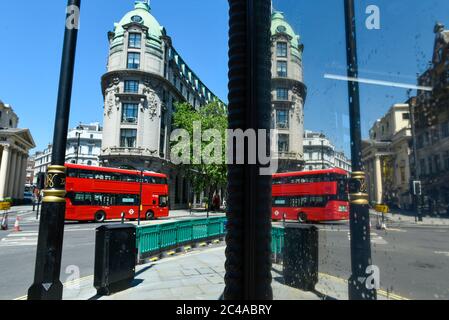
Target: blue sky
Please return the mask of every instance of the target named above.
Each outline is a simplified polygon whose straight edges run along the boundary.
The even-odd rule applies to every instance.
[[[0,100],[12,104],[20,119],[20,126],[30,128],[39,150],[52,140],[53,125],[65,18],[65,0],[47,0],[43,1],[0,1]],[[423,71],[431,57],[434,36],[433,27],[437,20],[449,25],[449,2],[445,0],[358,0],[357,6],[360,76],[375,79],[416,84],[416,74]],[[343,16],[343,0],[274,0],[275,9],[283,11],[305,45],[304,61],[305,81],[309,91],[306,107],[306,128],[323,132],[329,135],[338,147],[349,153],[347,83],[324,79],[324,73],[345,74],[346,61]],[[160,23],[165,26],[177,49],[183,57],[208,86],[223,100],[227,102],[227,62],[228,6],[226,0],[153,0],[151,4],[153,13]],[[100,86],[100,78],[106,69],[107,51],[107,34],[126,12],[133,8],[134,0],[83,0],[81,12],[81,27],[79,36],[71,118],[71,127],[80,122],[102,122],[103,101]],[[403,102],[407,99],[406,90],[393,88],[361,85],[361,93],[363,133],[366,137],[369,128],[376,119],[382,116],[392,104]],[[381,30],[367,30],[364,25],[366,17],[365,8],[373,4],[379,6],[381,15]]]

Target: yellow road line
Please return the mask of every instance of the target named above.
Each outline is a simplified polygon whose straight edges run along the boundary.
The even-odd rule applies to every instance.
[[[395,300],[411,300],[409,299],[401,296],[390,292],[385,291],[385,290],[380,289],[376,291],[378,292],[377,293],[385,297]],[[334,280],[341,283],[347,284],[348,282],[347,280],[331,275],[324,273],[319,273],[320,276],[326,277]]]

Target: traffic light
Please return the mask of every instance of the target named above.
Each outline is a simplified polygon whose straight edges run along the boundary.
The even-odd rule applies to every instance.
[[[420,196],[422,194],[422,190],[421,181],[413,181],[413,194],[417,196]]]
[[[38,172],[37,179],[37,189],[42,190],[45,188],[45,173],[41,172],[39,174]]]

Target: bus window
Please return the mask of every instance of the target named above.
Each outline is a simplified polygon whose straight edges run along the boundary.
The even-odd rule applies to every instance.
[[[167,207],[168,205],[168,196],[159,196],[159,207]]]

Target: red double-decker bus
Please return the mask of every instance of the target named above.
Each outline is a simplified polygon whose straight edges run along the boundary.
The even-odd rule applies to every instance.
[[[102,222],[113,219],[120,219],[123,212],[126,219],[137,220],[140,206],[140,218],[149,220],[169,216],[168,189],[167,175],[150,172],[143,172],[143,177],[141,171],[87,166],[70,164],[66,164],[67,171],[66,186],[66,221],[89,221]]]
[[[326,170],[283,173],[273,175],[273,184],[272,195],[273,199],[272,220],[295,220],[301,223],[308,222],[317,222],[347,220],[349,219],[349,207],[347,181],[348,175],[346,171],[339,169],[330,169]]]

